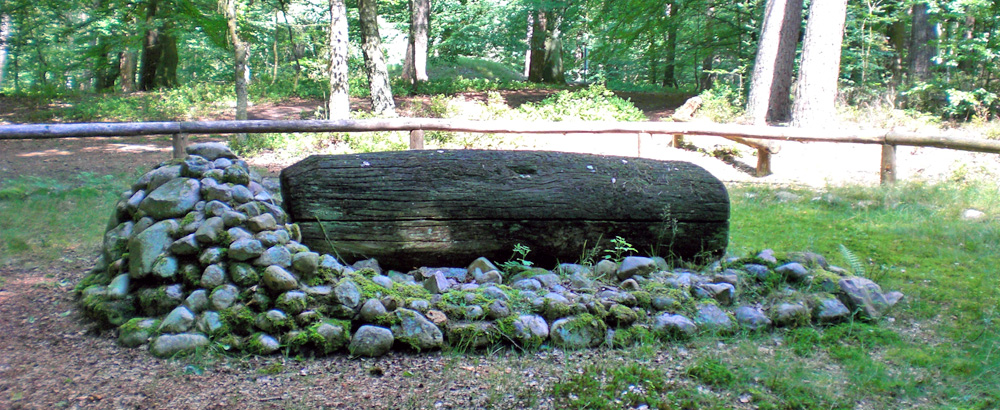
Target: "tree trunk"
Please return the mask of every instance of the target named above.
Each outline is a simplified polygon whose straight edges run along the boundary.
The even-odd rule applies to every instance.
[[[711,46],[706,48],[707,55],[703,57],[701,71],[698,85],[701,90],[707,90],[713,88],[715,75],[710,72],[713,70],[714,54],[714,50]],[[712,0],[710,0],[706,12],[706,23],[703,31],[710,34],[714,32],[713,24],[714,18],[714,6]]]
[[[176,72],[179,61],[177,46],[177,38],[169,34],[169,24],[160,35],[158,39],[161,44],[160,46],[161,54],[156,73],[156,83],[158,87],[169,88],[175,88],[178,84],[177,76]]]
[[[430,18],[430,0],[409,0],[410,22],[409,34],[406,54],[403,69],[403,78],[414,84],[428,80],[427,69],[427,60]]]
[[[246,42],[241,39],[238,26],[236,0],[219,0],[227,22],[227,30],[229,41],[233,48],[234,56],[234,87],[237,100],[236,113],[236,120],[246,120],[248,116],[248,94],[247,89],[246,74],[248,54],[248,46]],[[243,141],[246,137],[246,133],[236,133],[232,138],[237,141]]]
[[[681,22],[677,19],[679,4],[675,0],[668,3],[669,8],[668,13],[666,37],[666,57],[664,73],[664,77],[662,83],[663,87],[677,87],[676,74],[676,60],[677,38],[678,28]]]
[[[7,58],[8,42],[11,29],[11,19],[9,14],[0,14],[0,89],[2,89]]]
[[[310,157],[280,172],[285,209],[302,230],[302,242],[317,252],[336,252],[346,258],[377,258],[383,267],[405,271],[422,266],[462,266],[481,256],[496,261],[506,260],[517,243],[532,249],[529,259],[544,267],[576,260],[589,248],[610,248],[609,239],[620,236],[642,251],[677,260],[703,260],[723,255],[728,241],[729,198],[724,185],[707,171],[691,163],[556,152],[455,150],[451,151],[408,151]]]
[[[377,0],[359,0],[359,18],[362,40],[362,47],[371,94],[373,112],[384,115],[395,116],[395,107],[391,90],[386,64],[381,46],[381,37],[378,30],[377,11]]]
[[[800,31],[802,15],[802,0],[769,0],[766,6],[751,83],[747,106],[747,111],[754,124],[762,125],[766,123],[785,122],[790,118],[791,102],[790,93],[797,45]]]
[[[346,119],[350,117],[348,73],[348,23],[345,4],[344,0],[329,0],[329,11],[330,19],[329,36],[330,62],[328,67],[330,92],[328,104],[328,119]]]
[[[149,91],[153,90],[157,87],[156,80],[156,73],[158,68],[161,55],[161,48],[159,40],[160,31],[156,26],[156,17],[158,4],[158,0],[150,0],[146,5],[146,28],[143,37],[143,41],[141,62],[139,78],[139,90],[144,91]]]
[[[528,81],[538,83],[543,81],[543,75],[545,64],[545,44],[547,29],[547,17],[545,13],[541,11],[536,11],[532,23],[530,49],[530,56],[528,76]]]
[[[97,56],[95,57],[94,76],[94,87],[96,91],[101,92],[113,88],[116,80],[119,76],[119,65],[115,54],[111,53],[111,46],[106,37],[100,37],[95,47]]]
[[[909,72],[910,84],[930,80],[933,61],[937,54],[937,49],[934,42],[937,38],[935,27],[929,19],[927,3],[915,3],[912,7],[912,23],[909,56]]]
[[[550,18],[550,29],[546,34],[546,38],[544,43],[545,53],[542,81],[547,83],[562,84],[566,82],[564,74],[562,55],[562,42],[560,37],[561,33],[558,27],[558,22],[562,17]]]
[[[799,78],[793,109],[792,122],[795,127],[820,126],[834,120],[836,116],[835,104],[837,93],[842,43],[846,16],[846,0],[814,0],[810,7],[803,47]]]
[[[527,25],[526,42],[528,46],[526,52],[525,57],[524,70],[523,74],[525,78],[528,78],[530,74],[531,60],[533,43],[532,42],[533,37],[534,19],[533,13],[530,10],[527,14]]]
[[[130,93],[135,91],[135,77],[137,65],[136,54],[133,50],[126,50],[119,53],[119,90],[124,93]]]

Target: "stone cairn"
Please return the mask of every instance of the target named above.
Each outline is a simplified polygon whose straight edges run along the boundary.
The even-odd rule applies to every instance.
[[[479,348],[504,343],[532,349],[546,343],[568,349],[630,345],[650,338],[687,338],[703,332],[716,334],[843,322],[852,318],[874,321],[903,296],[898,292],[883,293],[878,284],[828,264],[823,256],[812,253],[776,254],[768,249],[750,257],[728,257],[698,271],[670,267],[663,258],[631,256],[589,264],[560,264],[551,271],[520,262],[494,263],[482,257],[463,268],[422,268],[409,272],[383,271],[373,258],[345,266],[336,256],[315,253],[301,243],[299,230],[249,167],[221,143],[190,145],[187,158],[162,163],[124,192],[110,218],[97,264],[76,288],[84,313],[102,328],[117,328],[119,344],[130,347],[145,346],[156,356],[166,357],[212,348],[256,354],[328,354],[343,351],[360,356],[382,356],[394,347],[423,352],[444,347]]]

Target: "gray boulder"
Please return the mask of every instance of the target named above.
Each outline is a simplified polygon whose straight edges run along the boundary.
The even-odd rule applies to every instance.
[[[629,256],[623,259],[617,270],[617,274],[618,280],[622,281],[637,275],[646,275],[657,270],[656,261],[651,258],[635,256]]]
[[[348,348],[352,355],[358,356],[377,357],[385,355],[391,348],[394,342],[394,337],[393,332],[386,328],[369,325],[364,325],[359,328],[352,337]]]
[[[335,300],[340,304],[347,308],[356,312],[361,304],[361,292],[357,285],[351,280],[343,279],[345,280],[340,281],[333,291]]]
[[[799,282],[807,279],[809,275],[809,270],[799,262],[791,262],[775,268],[775,272],[783,275],[792,281]]]
[[[178,306],[171,311],[162,321],[158,330],[162,333],[182,333],[190,329],[194,322],[195,317],[189,309],[183,306]]]
[[[526,314],[520,316],[511,323],[512,334],[508,335],[516,342],[523,346],[538,346],[549,337],[549,326],[542,316]]]
[[[185,148],[185,152],[189,155],[197,155],[209,161],[215,161],[220,158],[233,159],[237,158],[235,154],[223,143],[219,142],[206,142],[204,143],[198,143],[189,145]]]
[[[163,184],[148,194],[139,205],[139,209],[152,218],[159,220],[182,217],[193,208],[200,199],[200,184],[198,180],[187,178],[175,178]]]
[[[154,224],[136,236],[129,240],[129,273],[134,278],[141,278],[151,273],[155,261],[168,247],[173,241],[171,235],[178,227],[176,222],[171,220],[165,220]]]
[[[157,328],[159,327],[160,321],[156,319],[148,318],[134,318],[119,327],[118,338],[119,344],[126,347],[136,347],[147,343],[151,337],[157,333]]]
[[[662,313],[654,318],[653,331],[659,334],[675,337],[688,338],[694,336],[697,331],[697,325],[692,321],[686,317],[681,315],[668,313]]]
[[[864,319],[874,320],[879,318],[893,305],[902,297],[902,294],[897,292],[892,293],[890,297],[882,293],[881,287],[872,281],[868,279],[860,277],[852,277],[841,279],[838,283],[840,290],[840,296],[843,303],[850,309],[857,312]]]
[[[280,266],[276,265],[271,265],[266,268],[262,276],[262,283],[269,289],[276,292],[282,292],[298,288],[298,281],[292,274]]]
[[[568,349],[581,349],[595,347],[604,342],[607,330],[607,325],[601,320],[591,315],[581,315],[560,319],[554,322],[550,330],[550,336],[554,345]]]
[[[809,309],[803,303],[781,303],[772,307],[770,314],[772,320],[777,326],[788,327],[801,326],[809,323],[811,317]]]
[[[741,306],[734,311],[734,315],[738,323],[741,327],[752,331],[759,330],[763,330],[767,329],[771,326],[772,322],[760,309],[749,306]]]
[[[396,339],[406,343],[416,350],[420,351],[440,348],[443,344],[443,334],[439,328],[417,311],[404,308],[399,308],[394,313],[398,319],[398,323],[392,326],[392,332]]]
[[[205,336],[201,334],[191,333],[183,333],[181,334],[170,334],[162,335],[154,339],[150,347],[150,352],[154,355],[160,357],[169,357],[178,354],[183,354],[190,353],[209,344],[209,339]]]
[[[275,265],[284,268],[289,268],[291,265],[291,253],[285,246],[276,245],[265,250],[254,262],[255,265],[260,266],[268,266]]]
[[[211,306],[213,310],[221,311],[231,306],[236,301],[239,296],[239,290],[236,286],[229,284],[217,287],[213,290],[210,296]]]
[[[726,313],[717,305],[709,303],[703,303],[698,306],[694,321],[701,329],[716,332],[730,332],[735,330],[735,324]]]
[[[250,238],[243,238],[233,241],[229,246],[227,254],[229,258],[239,261],[244,261],[259,257],[263,254],[264,248],[260,241]]]
[[[841,322],[847,320],[850,315],[850,311],[839,299],[833,298],[825,298],[820,300],[816,307],[814,309],[814,316],[818,322],[824,324]]]

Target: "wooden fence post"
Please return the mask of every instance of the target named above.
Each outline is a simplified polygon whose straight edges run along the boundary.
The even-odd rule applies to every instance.
[[[421,129],[414,129],[410,131],[409,149],[414,150],[420,150],[424,149],[424,131]]]
[[[639,132],[637,138],[637,157],[642,157],[642,151],[644,140],[648,142],[651,140],[651,134],[643,132]]]
[[[679,148],[683,146],[684,142],[684,139],[683,134],[674,134],[672,139],[671,146],[675,148]]]
[[[758,159],[756,167],[755,176],[758,177],[763,177],[771,174],[771,152],[767,149],[759,148],[757,151],[757,155]]]
[[[896,145],[883,144],[881,154],[880,181],[882,185],[890,185],[896,183]]]
[[[188,134],[184,133],[177,133],[172,135],[173,153],[173,158],[176,159],[184,158],[186,154],[185,149],[188,144]]]

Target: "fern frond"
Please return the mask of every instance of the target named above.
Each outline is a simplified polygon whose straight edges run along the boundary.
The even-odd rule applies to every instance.
[[[840,244],[839,247],[842,255],[855,275],[858,276],[864,276],[865,272],[864,266],[859,257],[842,244]]]

